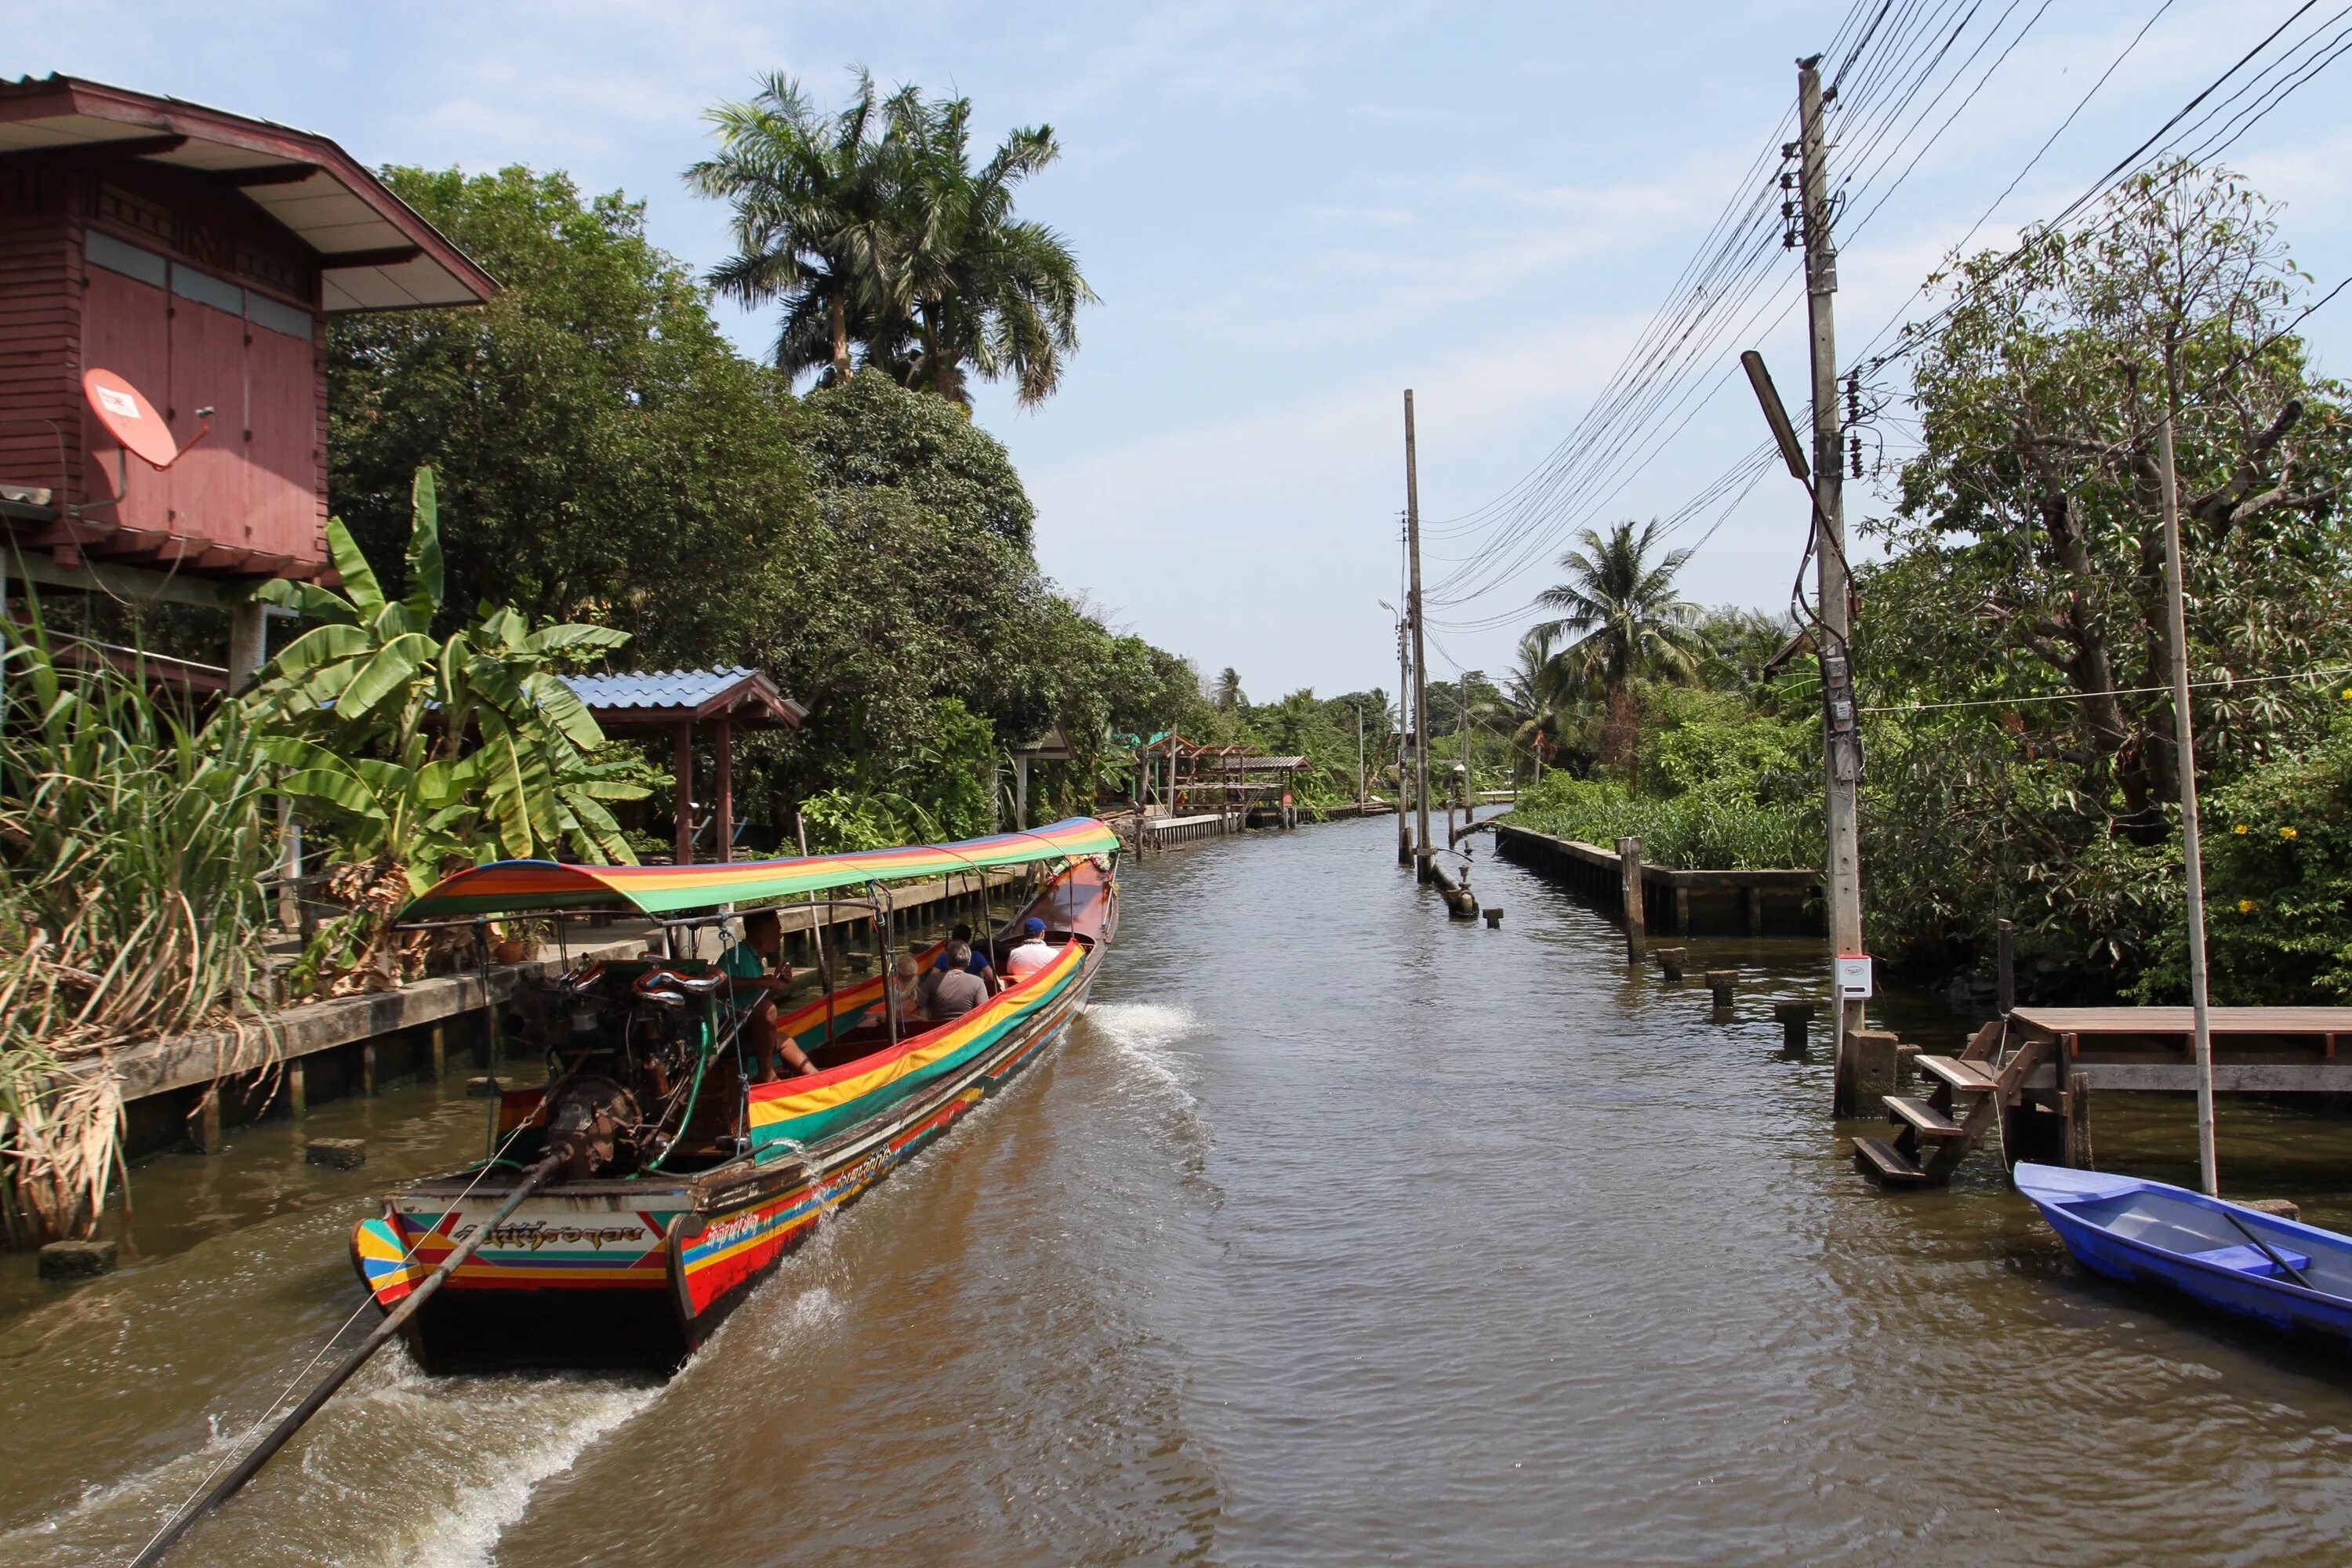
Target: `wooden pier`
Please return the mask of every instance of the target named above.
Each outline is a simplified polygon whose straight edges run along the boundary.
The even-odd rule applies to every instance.
[[[1821,873],[1815,869],[1685,870],[1637,861],[1643,931],[1681,935],[1824,935],[1826,931],[1821,894]],[[1626,861],[1617,849],[1561,838],[1501,822],[1492,825],[1498,853],[1582,892],[1613,910],[1628,908]]]
[[[1886,1091],[1880,1096],[1895,1131],[1891,1137],[1856,1139],[1857,1165],[1888,1185],[1941,1185],[1970,1150],[1997,1130],[2006,1165],[2024,1160],[2081,1167],[2091,1163],[2091,1098],[2100,1090],[2191,1094],[2198,1090],[2191,1009],[2184,1006],[2019,1009],[1985,1026],[1958,1058],[1920,1056],[1916,1065],[1933,1084],[1924,1100]],[[2208,1010],[2216,1092],[2298,1094],[2352,1092],[2352,1007],[2218,1007]]]
[[[1150,847],[1158,848],[1173,844],[1244,831],[1247,813],[1245,809],[1227,809],[1220,811],[1190,813],[1182,816],[1146,816],[1139,832]]]

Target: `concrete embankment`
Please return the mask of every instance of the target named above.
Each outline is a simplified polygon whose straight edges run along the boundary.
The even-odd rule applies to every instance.
[[[1642,924],[1647,931],[1678,934],[1825,935],[1819,871],[1808,868],[1740,870],[1685,870],[1639,862],[1633,862],[1642,892]],[[1499,821],[1492,827],[1499,855],[1571,887],[1616,911],[1626,909],[1627,861],[1621,850],[1559,837]]]

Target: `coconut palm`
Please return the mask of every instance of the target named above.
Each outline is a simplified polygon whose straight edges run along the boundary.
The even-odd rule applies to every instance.
[[[1219,675],[1213,686],[1210,697],[1211,704],[1220,712],[1234,713],[1246,703],[1237,670],[1232,667],[1226,667]]]
[[[1568,729],[1575,720],[1584,693],[1570,665],[1559,656],[1552,637],[1538,630],[1524,635],[1517,647],[1515,665],[1506,675],[1497,712],[1512,725],[1512,742],[1536,758],[1538,767],[1555,763]]]
[[[1579,533],[1580,548],[1562,554],[1559,563],[1570,579],[1538,594],[1536,604],[1562,614],[1530,629],[1530,636],[1553,641],[1572,637],[1559,656],[1578,678],[1597,680],[1613,705],[1637,675],[1685,682],[1695,678],[1704,645],[1697,629],[1700,607],[1675,595],[1674,579],[1692,552],[1680,549],[1653,560],[1659,523],[1636,524],[1629,521],[1612,526],[1606,537],[1589,528]]]
[[[891,163],[874,81],[861,69],[851,104],[835,115],[820,113],[793,78],[772,73],[753,100],[720,104],[706,113],[720,146],[717,155],[691,166],[685,178],[699,193],[732,202],[735,254],[711,270],[710,282],[719,292],[753,309],[781,300],[785,308],[772,355],[777,367],[792,376],[819,369],[829,384],[853,373],[852,346],[879,334],[887,254],[904,250],[893,223]]]
[[[884,315],[899,338],[873,345],[907,384],[969,405],[968,369],[986,380],[1012,379],[1019,403],[1034,406],[1058,388],[1066,355],[1076,349],[1076,312],[1097,299],[1066,242],[1051,226],[1013,217],[1016,186],[1059,158],[1060,148],[1049,125],[1014,129],[981,169],[971,167],[969,98],[927,100],[907,86],[892,96],[886,106],[895,247],[882,278],[889,293]]]

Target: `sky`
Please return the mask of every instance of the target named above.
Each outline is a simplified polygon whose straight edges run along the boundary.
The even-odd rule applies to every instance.
[[[1008,447],[1037,506],[1036,550],[1046,573],[1110,621],[1216,670],[1234,667],[1252,699],[1394,686],[1405,388],[1414,389],[1435,678],[1509,666],[1525,610],[1579,528],[1685,510],[1765,434],[1731,356],[1760,347],[1792,406],[1805,396],[1803,315],[1795,255],[1774,251],[1754,321],[1704,359],[1690,388],[1574,506],[1497,508],[1569,436],[1659,309],[1725,205],[1772,180],[1801,56],[1828,47],[1855,5],[1796,0],[1637,5],[1190,4],[1176,6],[568,0],[562,4],[0,4],[0,76],[64,72],[278,121],[333,137],[364,163],[568,169],[584,188],[643,199],[654,240],[699,270],[728,254],[725,208],[687,193],[679,173],[708,148],[704,110],[781,69],[832,105],[847,95],[850,68],[972,99],[979,138],[1049,122],[1066,153],[1024,191],[1020,211],[1062,231],[1097,293],[1059,395],[1034,411],[983,387],[976,418]],[[1946,62],[1956,89],[1830,155],[1881,175],[1841,219],[1841,357],[1927,304],[1920,285],[1955,244],[1980,249],[2060,209],[2297,7],[2294,0],[1900,0],[1887,26],[1975,16]],[[2250,128],[2225,158],[2282,205],[2283,232],[2321,292],[2352,270],[2352,63],[2336,65]],[[1680,581],[1698,602],[1783,608],[1806,529],[1803,492],[1776,467],[1730,505],[1701,508],[1671,538],[1696,549]],[[1445,585],[1509,514],[1528,525],[1479,599]],[[2323,369],[2343,374],[2352,335],[2352,296],[2307,322]],[[772,320],[721,305],[718,314],[747,353],[766,351]],[[1900,461],[1903,426],[1891,416],[1867,431],[1869,466]],[[1884,480],[1849,488],[1850,517],[1886,510]],[[1866,45],[1845,98],[1862,112],[1872,51]]]

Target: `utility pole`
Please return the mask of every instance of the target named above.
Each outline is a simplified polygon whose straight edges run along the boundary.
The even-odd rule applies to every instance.
[[[1409,787],[1407,744],[1410,722],[1409,698],[1411,677],[1410,646],[1404,618],[1400,616],[1396,630],[1400,664],[1400,680],[1396,697],[1398,728],[1397,731],[1398,790],[1396,807],[1398,863],[1402,866],[1412,864],[1411,825],[1406,802]]]
[[[1475,783],[1470,759],[1470,744],[1468,671],[1462,672],[1459,683],[1458,745],[1462,798],[1465,831],[1471,825],[1474,816],[1472,805]]]
[[[2186,645],[2183,556],[2179,532],[2173,425],[2179,402],[2174,355],[2168,346],[2166,371],[2166,411],[2158,431],[2159,489],[2166,551],[2165,575],[2170,648],[2170,672],[2186,878],[2188,951],[2198,1099],[2198,1136],[2202,1191],[2218,1197],[2218,1173],[2200,824]]]
[[[1859,956],[1864,951],[1856,799],[1860,763],[1849,634],[1849,582],[1843,517],[1840,411],[1833,300],[1837,285],[1836,257],[1831,231],[1823,95],[1816,56],[1798,61],[1800,75],[1802,239],[1809,313],[1813,436],[1812,468],[1817,542],[1818,647],[1825,710],[1825,777],[1828,839],[1827,904],[1833,953]],[[1850,1112],[1845,1042],[1864,1026],[1864,1001],[1842,994],[1836,998],[1834,1110]]]
[[[1359,722],[1359,782],[1358,803],[1360,815],[1365,803],[1367,792],[1365,767],[1365,741],[1364,716],[1360,704],[1356,704],[1356,713]]]
[[[1403,398],[1407,493],[1407,531],[1409,560],[1409,615],[1412,638],[1412,728],[1415,782],[1416,837],[1414,853],[1417,880],[1429,881],[1432,867],[1428,808],[1428,748],[1423,607],[1419,530],[1413,394],[1406,388]]]

